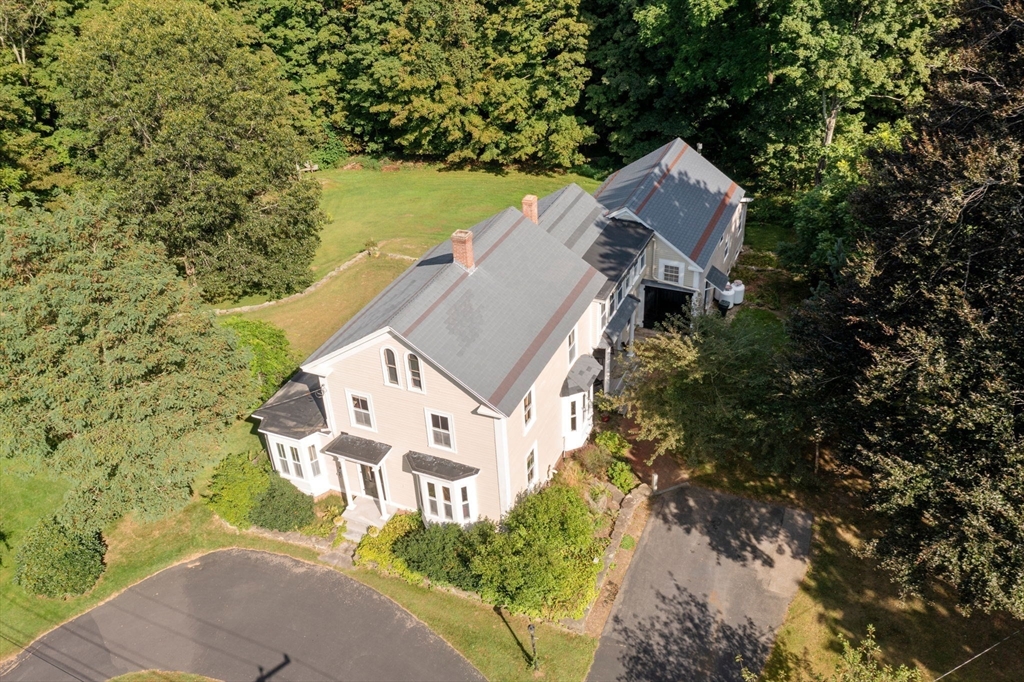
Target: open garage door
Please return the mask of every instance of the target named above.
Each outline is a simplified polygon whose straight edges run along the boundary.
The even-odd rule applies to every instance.
[[[662,322],[670,315],[682,315],[689,320],[691,308],[692,293],[684,290],[659,286],[651,284],[645,284],[643,327],[649,329]]]

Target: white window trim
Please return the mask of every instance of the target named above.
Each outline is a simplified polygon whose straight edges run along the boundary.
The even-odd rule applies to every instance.
[[[465,524],[474,523],[480,518],[477,497],[476,480],[479,474],[452,481],[437,478],[417,472],[419,482],[423,516],[428,522]],[[442,486],[450,488],[452,492],[453,512],[454,519],[450,520],[446,519],[443,514],[443,498],[438,496],[438,515],[434,516],[430,514],[427,483],[433,483],[438,487]],[[468,488],[470,515],[468,519],[463,518],[460,492],[462,487]]]
[[[664,260],[660,260],[659,265],[659,280],[681,286],[685,286],[685,280],[686,267],[683,263],[676,261]],[[677,281],[673,282],[667,279],[665,269],[670,266],[676,268],[678,272],[678,276]]]
[[[346,388],[346,404],[351,427],[375,433],[378,431],[377,427],[378,425],[374,408],[372,395],[368,392],[364,391],[356,391]],[[352,404],[352,400],[353,396],[366,398],[368,405],[372,426],[368,427],[358,423],[355,419],[354,408]]]
[[[401,360],[401,355],[393,348],[389,346],[383,346],[380,350],[380,358],[384,385],[391,388],[402,389],[402,373],[400,364]],[[388,370],[385,353],[388,349],[394,354],[396,367],[397,383],[391,383],[389,379]]]
[[[579,336],[577,327],[575,324],[567,337],[567,351],[569,354],[569,364],[571,366],[579,356]]]
[[[457,448],[454,422],[454,418],[452,414],[442,411],[429,408],[424,408],[425,423],[427,440],[428,447],[449,452],[456,453]],[[435,415],[444,417],[448,419],[452,444],[451,448],[435,444],[433,440],[433,429],[431,421],[431,415]]]
[[[424,367],[425,365],[423,358],[420,354],[408,352],[404,356],[404,364],[406,375],[406,386],[409,391],[426,394],[426,384]],[[421,388],[415,388],[412,379],[412,373],[409,362],[410,356],[414,356],[418,359]]]
[[[310,479],[321,478],[324,474],[325,468],[321,459],[319,449],[316,444],[305,444],[307,458],[305,459],[309,465],[310,475]],[[313,457],[309,457],[309,451],[311,447],[313,450]],[[319,471],[319,473],[315,472],[313,465],[315,461],[316,467]]]
[[[528,433],[537,420],[537,407],[535,387],[532,385],[520,403],[520,408],[523,412],[523,434]],[[531,397],[531,412],[530,419],[527,423],[525,419],[525,404],[527,395]]]
[[[539,472],[540,467],[537,440],[528,448],[524,458],[524,480],[526,483],[525,489],[529,491],[534,489],[541,483]],[[534,479],[532,484],[529,479],[529,469],[528,460],[531,452],[534,454]]]

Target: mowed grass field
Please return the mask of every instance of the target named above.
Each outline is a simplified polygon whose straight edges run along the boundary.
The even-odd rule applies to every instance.
[[[591,192],[600,184],[592,179],[570,174],[535,175],[509,171],[503,174],[409,165],[392,172],[369,170],[331,170],[316,176],[323,186],[322,207],[329,220],[321,235],[321,245],[311,266],[315,277],[321,278],[362,251],[367,241],[378,241],[383,252],[416,258],[460,228],[468,228],[506,207],[519,207],[524,194],[543,196],[573,182]],[[299,298],[243,314],[247,318],[268,321],[285,330],[299,360],[313,351],[412,263],[408,260],[382,257],[354,264],[314,291]],[[248,305],[263,302],[263,298],[250,297],[235,304]]]
[[[572,174],[535,175],[511,171],[501,174],[480,171],[446,170],[435,167],[409,165],[392,172],[335,169],[317,175],[323,189],[321,205],[328,218],[312,268],[318,276],[328,272],[360,251],[368,240],[386,242],[384,250],[417,257],[432,246],[449,237],[455,229],[466,228],[507,207],[520,207],[523,195],[530,194],[543,196],[573,182],[591,192],[599,185],[598,181]]]

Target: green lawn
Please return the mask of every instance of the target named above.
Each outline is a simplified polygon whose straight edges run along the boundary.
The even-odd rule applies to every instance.
[[[284,330],[299,361],[309,355],[411,264],[408,260],[380,257],[359,262],[335,276],[314,292],[292,300],[243,314],[247,318],[267,321]]]
[[[470,660],[490,682],[533,679],[535,675],[529,666],[530,643],[527,619],[496,612],[493,607],[436,590],[411,585],[399,579],[383,577],[369,570],[351,571],[352,576],[397,602],[421,620]],[[559,628],[541,623],[536,629],[540,673],[548,680],[582,681],[591,665],[598,641],[588,636],[571,634]]]
[[[329,220],[322,233],[321,244],[311,266],[319,277],[360,251],[367,240],[389,241],[384,250],[418,257],[428,248],[447,238],[455,229],[466,228],[509,206],[519,207],[524,194],[543,196],[573,181],[588,191],[594,191],[600,183],[589,178],[568,174],[534,175],[511,171],[501,174],[479,171],[445,170],[434,167],[404,166],[397,172],[338,169],[318,174],[323,190],[321,205]]]

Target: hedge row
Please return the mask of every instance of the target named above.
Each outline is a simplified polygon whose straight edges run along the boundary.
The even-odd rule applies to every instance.
[[[604,541],[595,538],[595,522],[585,502],[575,490],[562,485],[551,485],[533,494],[523,497],[498,528],[491,521],[483,521],[466,528],[453,524],[433,524],[424,527],[419,514],[396,514],[383,528],[364,537],[357,549],[356,558],[360,563],[373,562],[382,571],[398,575],[411,582],[421,582],[424,577],[432,581],[479,593],[485,601],[508,608],[511,612],[552,619],[581,616],[587,606],[596,596],[596,577],[601,565],[594,560],[602,553]]]

